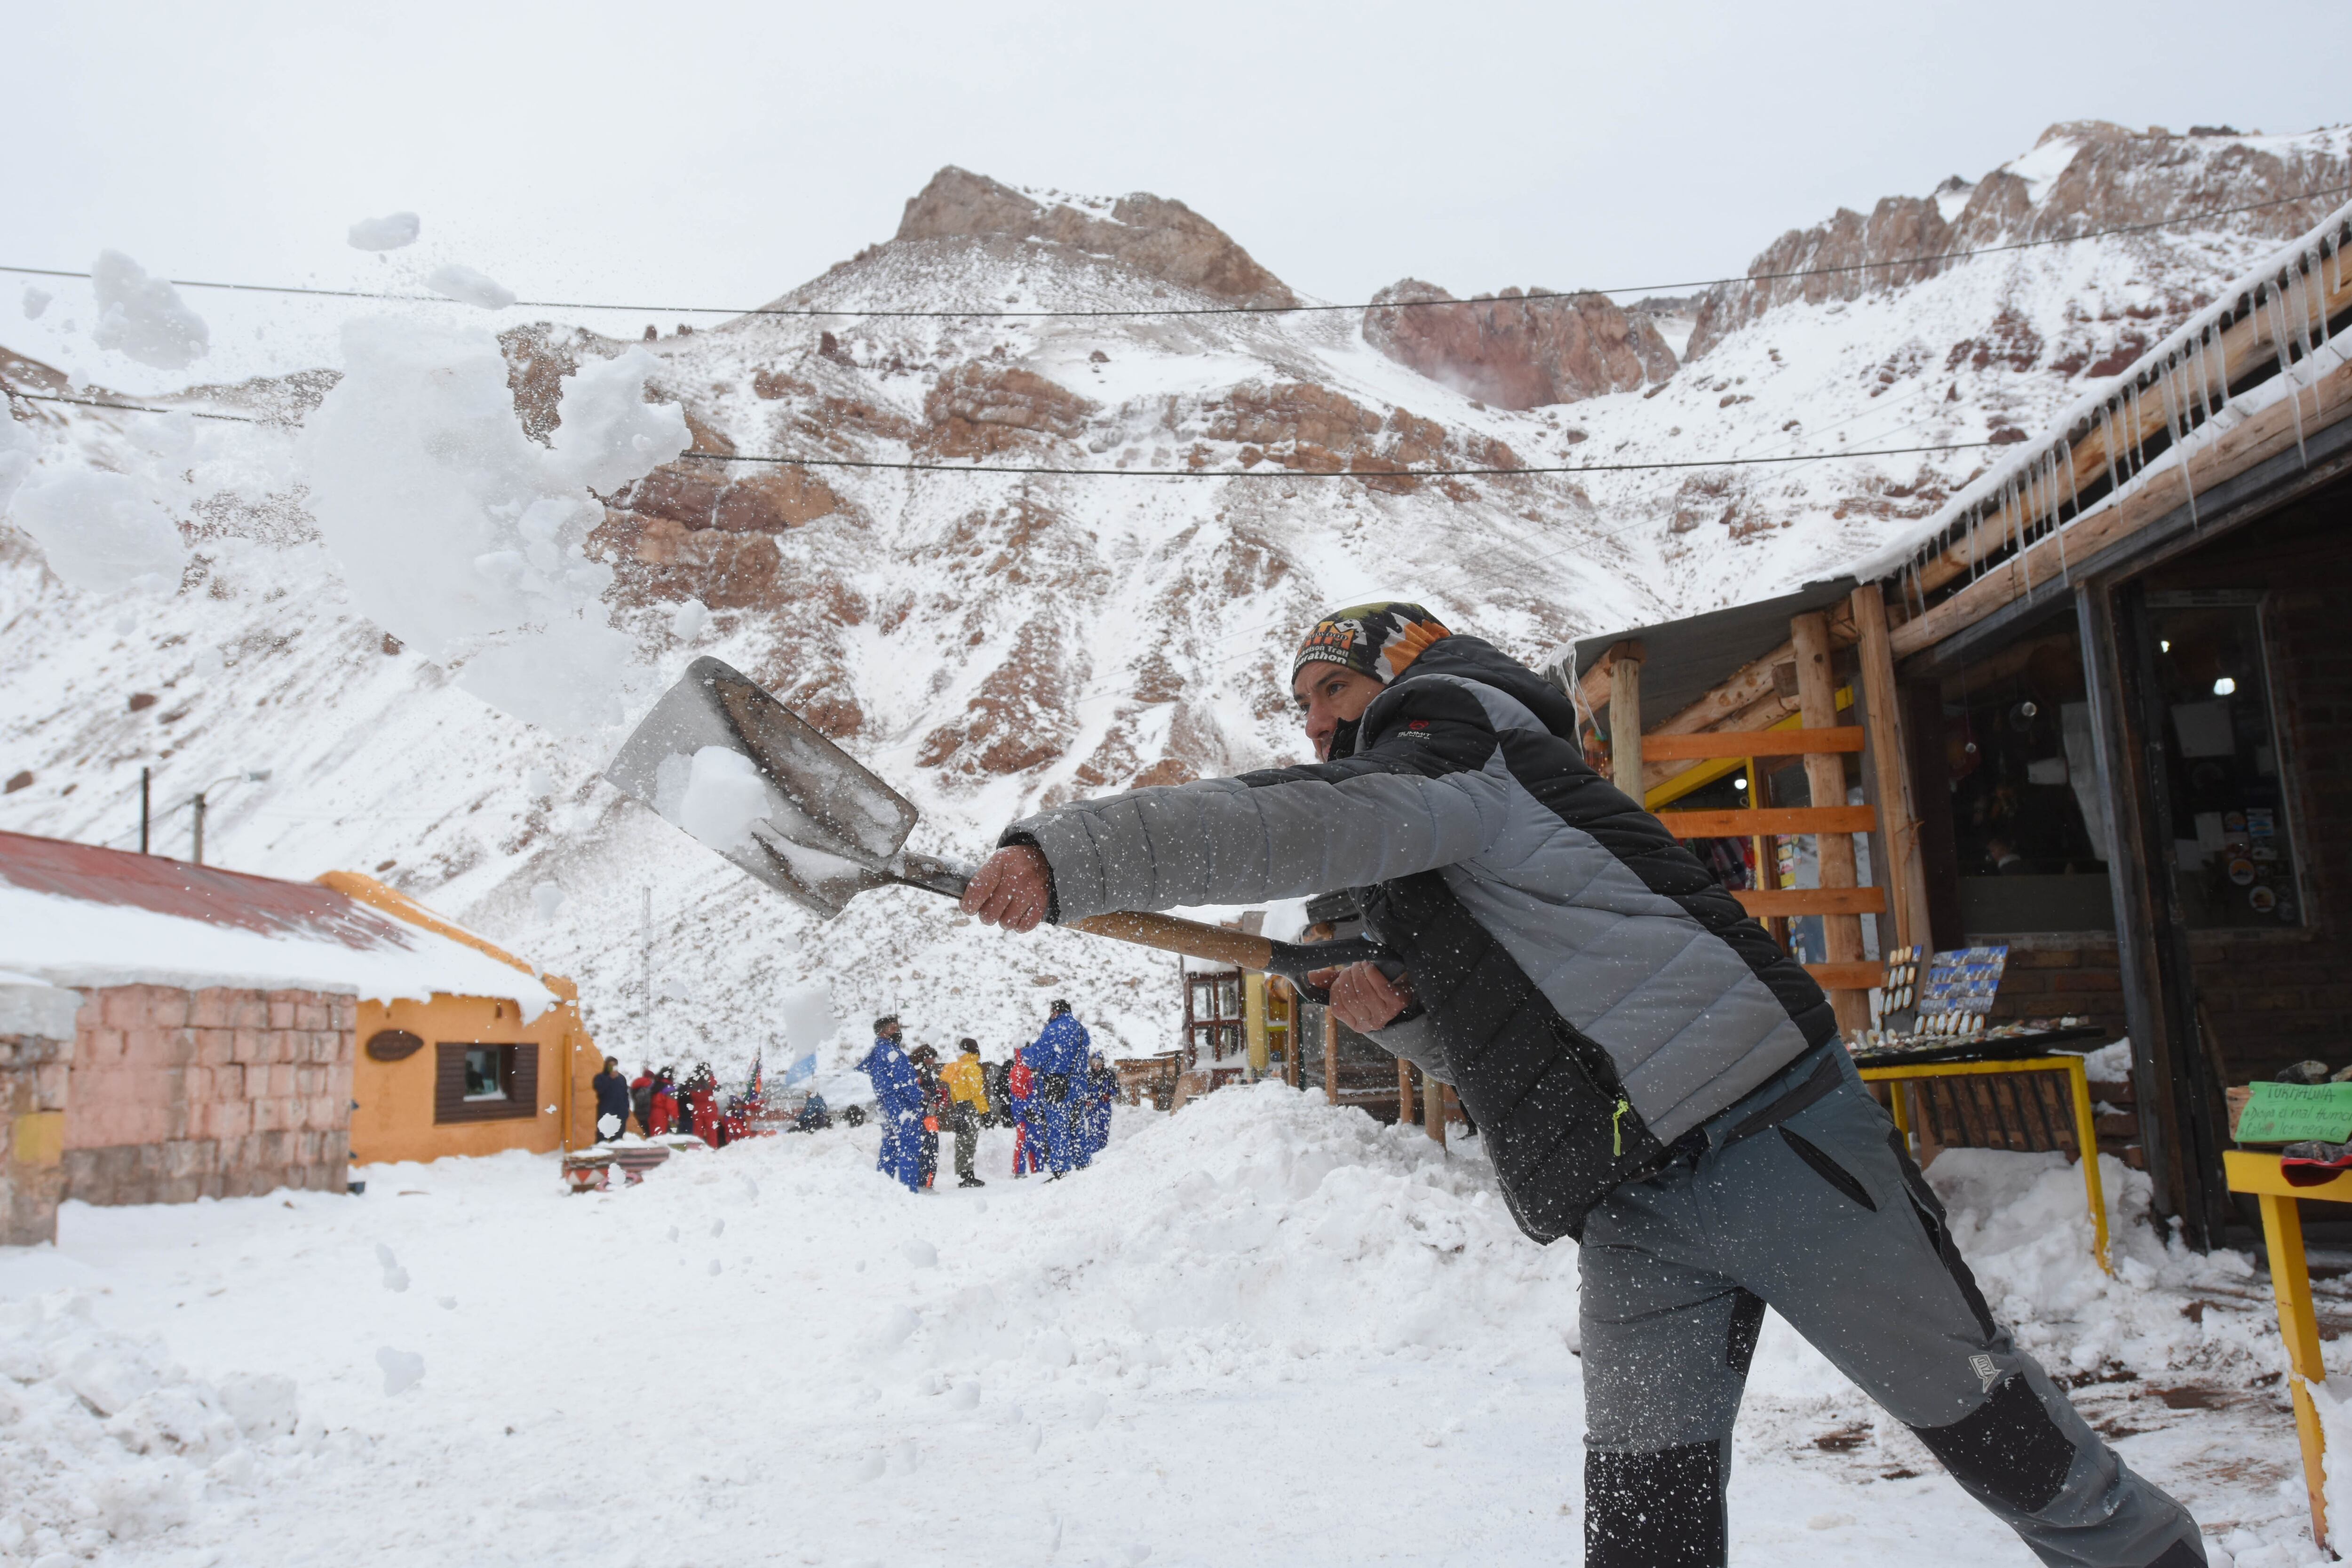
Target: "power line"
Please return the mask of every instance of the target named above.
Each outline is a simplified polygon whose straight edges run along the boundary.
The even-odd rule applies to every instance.
[[[520,299],[506,308],[802,319],[1091,319],[1311,314],[1376,309],[1374,302],[1061,310],[936,310],[794,307],[720,307]],[[1575,299],[1595,295],[1643,294],[1747,283],[1762,283],[1941,263],[2162,229],[2352,192],[2352,185],[2342,185],[2136,224],[1966,249],[1798,269],[1560,291],[1538,290],[1510,297],[1513,302]],[[172,279],[174,287],[241,292],[446,305],[463,302],[440,295],[212,280]],[[1412,309],[1497,303],[1489,299],[1379,301],[1379,309]],[[89,272],[0,264],[0,273],[87,280]]]
[[[1631,463],[1465,467],[1433,468],[1295,470],[1274,465],[1247,468],[1096,468],[1043,465],[999,465],[810,458],[761,454],[682,453],[681,459],[811,468],[955,474],[1211,479],[1368,480],[1649,471],[1799,463],[1834,459],[1948,452],[1992,446],[1990,440],[1820,453],[1775,455]],[[196,413],[194,416],[257,424],[274,423],[251,416],[205,413],[4,389],[8,397],[149,414]]]
[[[10,398],[105,409],[162,415],[186,414],[194,417],[221,421],[263,424],[280,423],[254,416],[185,409],[164,408],[102,400],[26,392],[0,382],[0,393]]]

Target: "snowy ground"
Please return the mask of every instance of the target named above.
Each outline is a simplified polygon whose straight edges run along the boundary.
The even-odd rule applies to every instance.
[[[1071,1182],[1011,1181],[1005,1134],[986,1135],[983,1192],[907,1195],[872,1173],[873,1130],[780,1139],[675,1161],[635,1191],[567,1197],[550,1159],[523,1155],[363,1169],[363,1197],[291,1194],[174,1207],[67,1209],[58,1248],[0,1249],[0,1563],[1556,1563],[1578,1559],[1581,1505],[1575,1249],[1519,1239],[1478,1156],[1268,1085],[1225,1092],[1171,1118],[1122,1110],[1107,1155]],[[2124,1281],[2091,1268],[2078,1178],[2057,1157],[1958,1152],[1934,1171],[1990,1298],[2139,1466],[2198,1510],[2219,1563],[2313,1562],[2274,1330],[2242,1259],[2168,1255],[2144,1224],[2146,1181],[2111,1163]],[[1734,1488],[1735,1558],[1748,1563],[2021,1563],[2023,1552],[1775,1319],[1750,1382]]]

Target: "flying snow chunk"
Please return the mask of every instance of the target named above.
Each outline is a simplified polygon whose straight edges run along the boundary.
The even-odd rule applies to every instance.
[[[531,890],[532,904],[539,918],[543,921],[551,919],[564,903],[566,896],[563,889],[554,882],[543,880],[536,884]]]
[[[639,346],[609,360],[586,362],[564,382],[559,406],[559,426],[551,437],[551,469],[561,480],[605,495],[681,455],[692,442],[682,408],[675,403],[647,403],[646,384],[662,372],[661,363]],[[604,521],[600,507],[593,522]]]
[[[534,764],[526,772],[526,790],[532,795],[542,797],[555,794],[559,786],[556,777],[551,771],[542,765]]]
[[[26,320],[37,320],[44,312],[54,297],[51,293],[36,286],[27,285],[24,290],[22,298],[23,313]]]
[[[348,232],[348,242],[352,247],[369,251],[382,252],[404,247],[415,242],[421,233],[421,219],[415,212],[398,212],[377,217],[366,218],[352,225]]]
[[[701,747],[690,759],[676,752],[663,760],[656,772],[656,808],[660,815],[707,846],[719,851],[749,850],[752,846],[751,825],[770,816],[775,805],[757,765],[749,758],[727,746]]]
[[[441,266],[426,276],[425,281],[427,287],[446,298],[488,310],[505,310],[516,301],[515,293],[484,274],[472,268],[452,263]]]
[[[116,351],[143,365],[164,370],[183,369],[209,352],[208,326],[186,306],[168,280],[150,278],[133,259],[110,248],[100,252],[92,268],[91,279],[100,316],[90,336],[98,347]]]
[[[97,469],[77,468],[57,473],[18,490],[9,512],[12,521],[41,547],[52,572],[69,585],[87,592],[110,593],[142,584],[142,579],[163,579],[176,584],[186,557],[180,532],[167,511],[129,476]],[[0,445],[0,488],[5,488],[5,447]]]
[[[671,629],[674,636],[681,641],[692,642],[708,627],[710,617],[709,611],[698,599],[688,598],[677,606],[671,620]]]
[[[421,1353],[401,1351],[390,1346],[379,1348],[374,1358],[384,1374],[384,1392],[387,1396],[396,1396],[420,1383],[425,1373],[425,1362]]]
[[[587,487],[617,489],[683,450],[688,440],[679,409],[645,405],[645,376],[659,365],[642,352],[596,363],[564,380],[554,449],[530,438],[517,417],[501,347],[488,330],[381,317],[347,321],[342,332],[344,375],[306,422],[297,453],[314,517],[363,615],[429,659],[462,667],[458,685],[515,717],[570,735],[615,724],[633,639],[611,626],[604,595],[614,568],[586,556],[584,541],[604,514]]]

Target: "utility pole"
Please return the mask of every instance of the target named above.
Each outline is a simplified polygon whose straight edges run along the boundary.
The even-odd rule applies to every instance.
[[[652,984],[651,980],[653,931],[651,889],[649,885],[642,889],[641,954],[641,984],[646,1026],[651,1027],[654,1013]]]
[[[194,818],[193,863],[199,866],[204,865],[206,800],[205,792],[199,790],[192,798]]]
[[[141,771],[139,848],[142,855],[150,854],[151,810],[151,789],[152,769],[143,765]]]

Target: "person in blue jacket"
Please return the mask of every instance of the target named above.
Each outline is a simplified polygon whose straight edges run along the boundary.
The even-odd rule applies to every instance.
[[[1084,1096],[1087,1155],[1088,1159],[1107,1146],[1118,1086],[1117,1076],[1108,1066],[1100,1053],[1091,1055]]]
[[[1030,1114],[1042,1124],[1052,1180],[1089,1163],[1083,1125],[1090,1044],[1088,1033],[1072,1015],[1068,1001],[1057,999],[1052,1003],[1050,1018],[1037,1039],[1024,1053],[1034,1074]]]
[[[877,1168],[914,1191],[921,1191],[919,1122],[922,1115],[922,1093],[917,1073],[898,1044],[901,1026],[894,1015],[876,1019],[874,1047],[856,1068],[869,1078],[875,1090],[883,1136]]]

